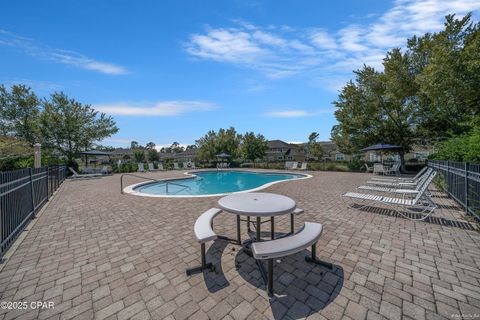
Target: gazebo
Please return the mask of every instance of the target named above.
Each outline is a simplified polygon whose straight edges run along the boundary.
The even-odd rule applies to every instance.
[[[79,152],[80,155],[84,155],[85,157],[85,166],[88,167],[88,157],[91,156],[95,157],[96,158],[98,156],[109,156],[112,154],[109,152],[98,150],[91,150],[87,151]]]

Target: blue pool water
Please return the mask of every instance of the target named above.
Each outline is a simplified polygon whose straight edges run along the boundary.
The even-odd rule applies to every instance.
[[[193,178],[180,179],[168,181],[168,183],[162,182],[158,182],[146,184],[134,188],[134,191],[146,194],[157,195],[205,195],[222,194],[243,191],[257,188],[269,183],[286,180],[296,179],[306,177],[301,175],[282,173],[261,173],[241,171],[206,171],[193,173],[197,176]],[[168,194],[167,191],[167,183],[168,185]]]

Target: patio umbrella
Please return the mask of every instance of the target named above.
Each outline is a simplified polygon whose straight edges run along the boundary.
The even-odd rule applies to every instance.
[[[364,151],[364,152],[368,151],[383,150],[389,150],[402,149],[402,147],[398,145],[384,144],[376,144],[362,149],[359,151]]]
[[[230,155],[226,153],[223,152],[218,154],[217,153],[216,157],[223,158],[227,158],[231,156],[232,155]]]

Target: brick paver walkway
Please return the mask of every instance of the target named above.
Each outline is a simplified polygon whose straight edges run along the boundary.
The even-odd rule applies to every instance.
[[[119,175],[87,180],[66,181],[0,273],[0,301],[54,301],[54,309],[0,310],[0,319],[203,319],[422,319],[460,319],[460,314],[480,317],[480,235],[477,231],[464,229],[467,224],[451,224],[447,222],[463,218],[454,203],[437,192],[432,198],[442,206],[434,214],[441,218],[427,222],[414,222],[377,210],[360,211],[348,208],[339,196],[343,191],[352,190],[367,179],[367,174],[327,172],[314,172],[311,179],[281,183],[266,190],[292,197],[306,212],[297,222],[314,221],[324,224],[324,232],[319,242],[317,256],[335,264],[332,271],[303,262],[307,251],[277,261],[275,268],[275,298],[268,298],[259,272],[254,262],[235,245],[222,241],[208,244],[207,258],[216,264],[216,271],[187,277],[184,269],[198,264],[200,251],[192,232],[194,221],[201,212],[216,205],[217,198],[173,199],[151,198],[119,194]],[[215,231],[235,238],[235,217],[223,212],[215,221]],[[289,222],[286,218],[277,219],[276,227],[279,232],[289,231]],[[181,171],[144,174],[154,177],[181,176]],[[129,177],[130,184],[139,181]],[[247,237],[244,226],[243,238]]]

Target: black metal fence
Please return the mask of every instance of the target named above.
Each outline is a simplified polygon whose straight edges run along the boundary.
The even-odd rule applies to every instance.
[[[0,260],[16,238],[23,230],[30,220],[34,218],[36,214],[65,179],[67,174],[65,166],[50,166],[33,169],[31,168],[4,172],[0,172]]]
[[[464,207],[466,213],[473,216],[480,222],[480,164],[473,164],[466,162],[443,161],[437,160],[431,160],[427,162],[429,166],[437,170],[444,178],[446,190],[449,195]]]

